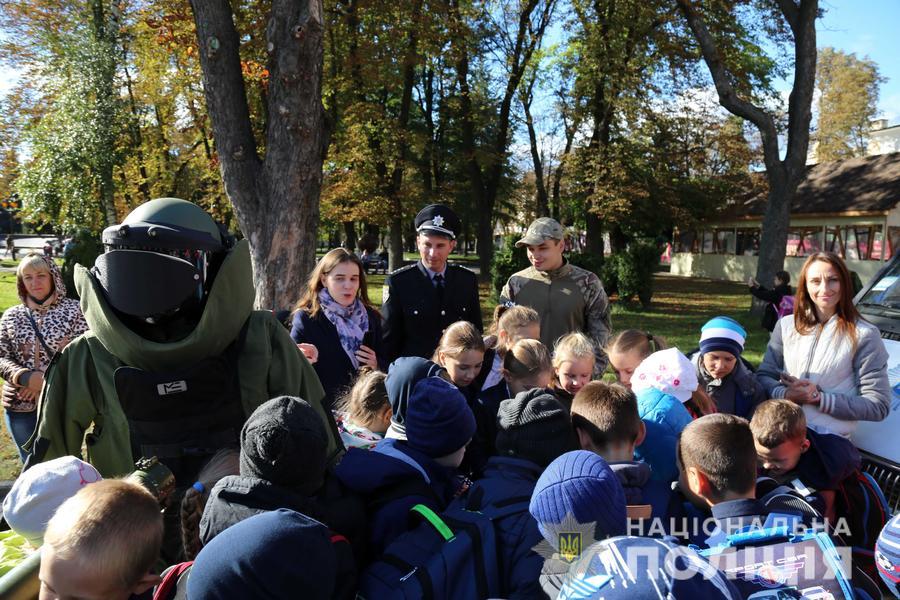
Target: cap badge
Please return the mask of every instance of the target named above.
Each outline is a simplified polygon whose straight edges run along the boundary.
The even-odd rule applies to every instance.
[[[436,215],[432,220],[432,224],[436,227],[442,227],[444,223],[444,217],[440,215]]]

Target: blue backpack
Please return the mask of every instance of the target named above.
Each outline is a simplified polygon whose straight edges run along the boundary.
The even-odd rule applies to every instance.
[[[835,492],[834,513],[839,522],[829,524],[835,529],[831,532],[836,538],[838,543],[850,548],[852,553],[854,569],[861,569],[873,582],[879,580],[874,558],[874,546],[880,532],[891,516],[890,508],[880,487],[870,474],[858,470],[840,482]],[[801,506],[804,500],[821,512],[823,504],[819,493],[808,489],[798,480],[793,480],[790,486],[780,486],[765,496],[762,501],[771,510],[778,512],[798,512],[809,515],[810,509],[804,510]]]
[[[698,552],[730,578],[744,598],[843,598],[850,600],[857,597],[851,582],[850,567],[844,564],[830,536],[825,531],[796,529],[797,517],[793,515],[771,513],[763,527],[742,531],[723,537],[716,545]]]
[[[529,498],[523,497],[476,509],[471,501],[464,508],[453,506],[439,515],[424,505],[418,504],[409,512],[413,518],[424,520],[418,526],[400,536],[389,545],[382,556],[365,569],[361,575],[358,597],[371,600],[399,600],[412,599],[461,600],[499,597],[501,593],[501,580],[498,559],[498,542],[493,521],[528,510]]]

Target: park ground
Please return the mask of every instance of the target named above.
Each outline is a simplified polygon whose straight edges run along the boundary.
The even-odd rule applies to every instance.
[[[754,364],[760,363],[769,336],[759,325],[759,319],[749,313],[750,296],[745,285],[734,283],[695,278],[682,278],[659,272],[655,277],[655,289],[652,306],[647,309],[619,302],[616,296],[612,297],[612,323],[614,331],[632,328],[641,329],[666,338],[670,344],[686,352],[698,347],[700,327],[710,318],[717,315],[728,315],[740,321],[749,333],[744,356]],[[0,436],[0,480],[12,479],[18,474],[20,465],[9,435],[4,428]],[[0,274],[0,310],[19,303],[15,286],[15,273],[3,270]],[[376,305],[380,305],[384,275],[369,275],[368,280],[369,299]],[[494,305],[488,285],[483,283],[480,291],[484,323],[489,325]],[[12,266],[6,261],[1,261],[0,266]]]

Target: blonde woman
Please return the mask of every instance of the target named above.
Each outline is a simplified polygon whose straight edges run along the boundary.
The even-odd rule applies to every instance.
[[[23,463],[27,456],[21,447],[31,436],[36,426],[36,404],[43,386],[45,372],[54,354],[60,351],[72,340],[86,331],[88,327],[77,301],[66,297],[66,290],[57,266],[50,258],[32,252],[20,261],[17,270],[17,290],[22,303],[8,309],[0,320],[0,376],[4,381],[2,396],[6,426],[17,447]]]

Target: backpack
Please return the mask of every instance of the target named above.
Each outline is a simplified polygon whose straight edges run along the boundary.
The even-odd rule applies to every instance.
[[[854,566],[858,566],[877,582],[878,578],[874,558],[875,543],[881,531],[891,516],[890,508],[882,491],[872,476],[867,473],[858,470],[839,483],[838,487],[835,491],[834,510],[836,522],[830,524],[843,544],[852,549]],[[782,486],[782,498],[788,498],[793,494],[805,498],[821,515],[824,505],[820,496],[815,490],[808,489],[798,480],[793,480],[792,487]],[[779,510],[787,506],[783,501],[777,500],[778,504],[764,503],[769,508]],[[788,503],[794,509],[798,499],[791,503],[788,499]]]
[[[851,548],[854,564],[860,568],[875,581],[879,581],[874,555],[875,543],[881,531],[891,516],[891,512],[883,492],[872,476],[867,473],[857,470],[854,474],[840,482],[835,494],[834,508],[838,529],[844,542]],[[846,530],[841,532],[842,524],[846,524]]]
[[[790,295],[784,295],[776,306],[773,302],[777,319],[779,319],[785,316],[793,314],[794,310],[794,297]]]
[[[844,563],[829,535],[825,531],[806,530],[801,533],[793,526],[798,522],[795,515],[771,513],[762,528],[740,531],[724,537],[722,542],[708,549],[698,549],[698,553],[731,579],[744,598],[844,598],[849,600],[856,597],[850,578],[850,567]]]
[[[377,599],[404,600],[408,599],[467,600],[473,598],[495,598],[501,595],[501,581],[498,557],[498,541],[493,521],[528,510],[529,497],[514,498],[484,507],[479,507],[480,496],[474,493],[464,508],[452,507],[439,515],[420,503],[410,510],[411,517],[423,520],[418,526],[402,535],[392,542],[381,557],[364,570],[360,577],[359,598],[373,600]]]
[[[852,579],[857,592],[863,590],[874,597],[879,579],[874,557],[874,546],[880,532],[890,515],[887,502],[879,486],[868,473],[858,471],[842,481],[835,493],[834,510],[837,522],[830,524],[829,533],[840,546],[848,548],[852,559]],[[786,485],[776,486],[761,497],[760,502],[771,511],[779,513],[794,513],[802,515],[804,523],[824,523],[821,515],[824,508],[824,501],[816,491],[808,489],[798,480],[794,480],[791,486]],[[773,481],[762,477],[757,483],[757,491],[765,490]]]

